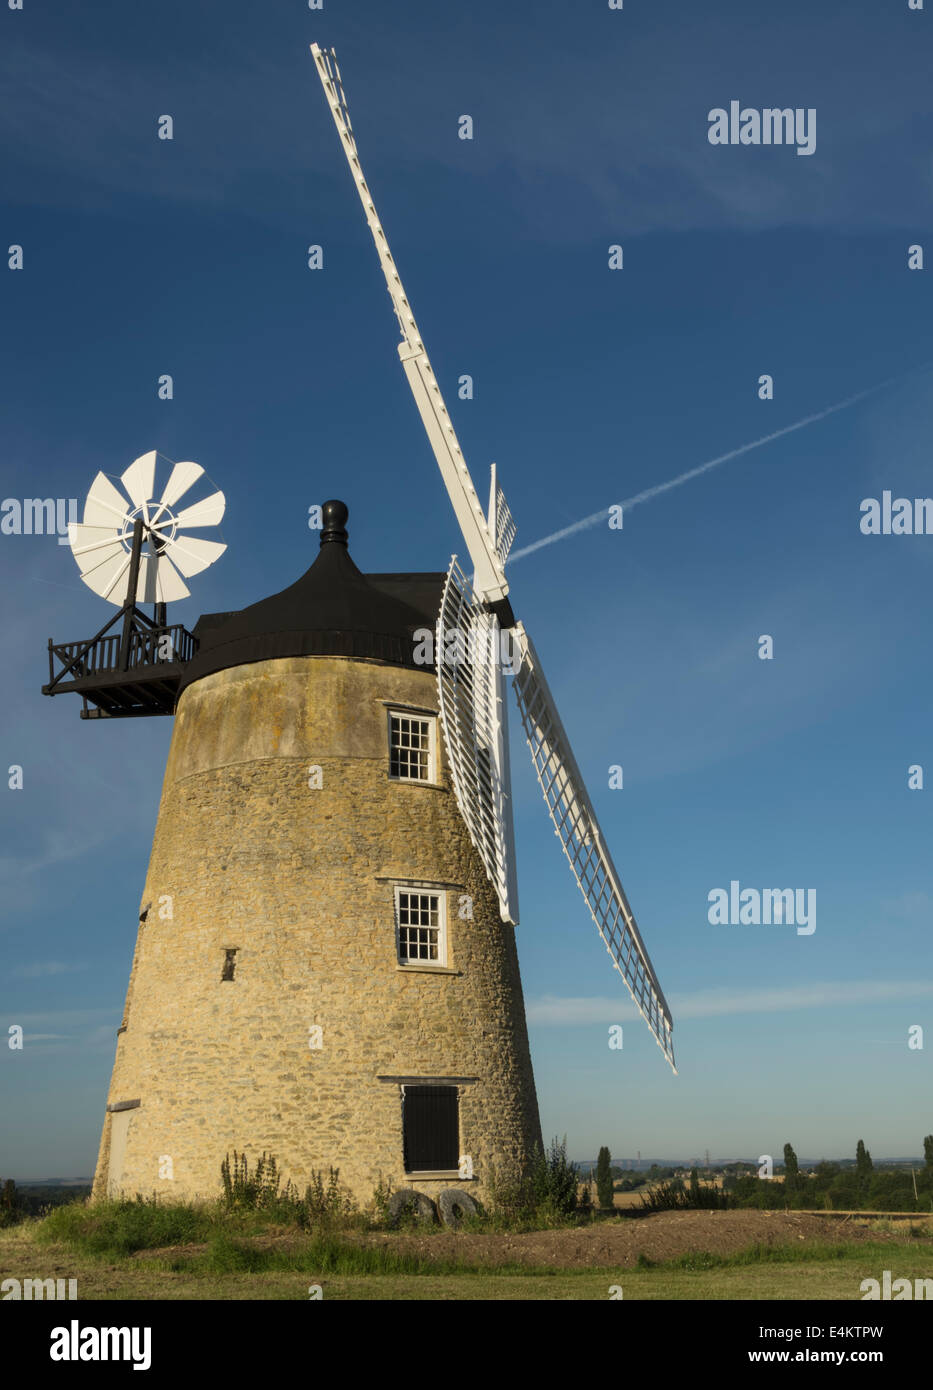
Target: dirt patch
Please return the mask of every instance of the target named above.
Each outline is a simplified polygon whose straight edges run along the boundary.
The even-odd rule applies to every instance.
[[[751,1210],[703,1211],[687,1210],[596,1222],[586,1227],[525,1233],[415,1232],[338,1233],[338,1239],[416,1255],[430,1261],[456,1260],[479,1266],[497,1266],[504,1263],[565,1269],[634,1268],[641,1253],[656,1264],[690,1253],[735,1254],[754,1245],[782,1246],[804,1241],[851,1244],[872,1241],[895,1244],[918,1243],[909,1233],[909,1225],[922,1227],[925,1241],[933,1242],[933,1224],[920,1218],[914,1223],[897,1223],[895,1230],[880,1230],[875,1220],[826,1216],[802,1212],[773,1212]],[[307,1243],[308,1236],[285,1230],[253,1235],[238,1234],[237,1239],[261,1250],[297,1250]],[[208,1247],[193,1243],[137,1252],[136,1260],[170,1260],[200,1255]]]
[[[870,1240],[898,1244],[910,1240],[908,1231],[893,1233],[880,1231],[872,1223],[850,1220],[844,1225],[837,1219],[800,1213],[733,1210],[717,1212],[695,1211],[663,1212],[640,1218],[598,1223],[583,1228],[520,1233],[487,1234],[442,1232],[421,1236],[414,1234],[377,1234],[365,1238],[371,1244],[385,1243],[430,1260],[459,1259],[480,1265],[506,1262],[560,1268],[633,1268],[640,1254],[657,1263],[691,1252],[708,1252],[721,1255],[736,1253],[756,1244],[781,1246],[803,1241],[858,1243]]]

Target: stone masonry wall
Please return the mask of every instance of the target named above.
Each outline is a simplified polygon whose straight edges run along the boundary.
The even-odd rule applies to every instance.
[[[437,724],[439,786],[400,782],[388,776],[388,704],[437,711],[433,674],[343,658],[276,659],[210,675],[187,689],[179,702],[142,906],[150,905],[140,928],[107,1107],[132,1102],[118,1187],[125,1192],[191,1198],[220,1192],[220,1163],[227,1152],[275,1153],[282,1173],[302,1189],[313,1171],[334,1166],[364,1204],[380,1179],[430,1192],[457,1185],[483,1196],[491,1167],[524,1164],[540,1132],[513,928],[500,922],[497,901],[455,803]],[[460,1088],[460,1152],[471,1156],[475,1178],[410,1179],[403,1172],[400,1080],[456,1083]],[[398,965],[393,880],[410,880],[447,896],[448,969],[434,970]],[[107,1192],[113,1110],[107,1109],[94,1192]],[[221,981],[227,949],[237,950],[234,981]],[[473,898],[473,920],[459,916],[462,894]],[[309,1047],[311,1027],[322,1029],[320,1050]],[[311,767],[321,768],[322,787],[310,788]]]

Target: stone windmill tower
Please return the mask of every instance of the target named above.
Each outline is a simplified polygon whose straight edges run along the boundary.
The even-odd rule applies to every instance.
[[[141,1192],[168,1188],[183,1197],[217,1192],[221,1159],[234,1148],[275,1153],[282,1171],[300,1185],[332,1163],[360,1197],[369,1197],[380,1175],[407,1184],[415,1172],[428,1193],[488,1173],[490,1164],[522,1164],[540,1135],[514,937],[500,922],[497,899],[458,810],[446,770],[433,668],[415,665],[414,632],[435,622],[445,575],[362,575],[348,554],[344,504],[329,502],[317,560],[293,586],[232,616],[202,618],[194,632],[200,650],[184,669],[102,1140],[95,1188]]]
[[[191,633],[166,621],[165,601],[188,593],[171,564],[187,575],[205,567],[224,548],[184,532],[220,521],[222,494],[178,511],[178,496],[203,472],[196,464],[175,464],[163,493],[154,488],[155,453],[135,462],[122,477],[130,503],[100,474],[70,539],[86,582],[110,600],[128,570],[122,635],[49,646],[49,695],[72,689],[84,697],[84,718],[174,714],[175,721],[103,1131],[94,1191],[213,1195],[227,1151],[274,1152],[282,1172],[299,1185],[331,1165],[363,1201],[380,1179],[432,1195],[454,1186],[484,1196],[492,1171],[524,1168],[541,1137],[513,930],[518,921],[505,693],[509,673],[538,779],[564,854],[611,958],[672,1067],[671,1018],[529,636],[512,611],[504,568],[516,529],[493,471],[488,514],[482,511],[363,176],[333,55],[311,49],[378,249],[403,336],[398,350],[470,555],[471,576],[453,558],[447,573],[362,574],[349,556],[344,503],[324,503],[320,554],[296,584],[237,613],[205,615]]]

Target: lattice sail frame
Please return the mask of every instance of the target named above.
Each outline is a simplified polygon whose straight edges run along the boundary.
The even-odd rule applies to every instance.
[[[641,938],[635,919],[605,843],[593,808],[531,639],[519,622],[514,629],[522,659],[513,684],[526,737],[540,785],[557,834],[578,885],[615,966],[675,1073],[671,1014]]]
[[[497,480],[497,465],[491,463],[490,495],[487,525],[490,536],[501,564],[504,568],[517,532],[517,528],[503,491]]]
[[[497,490],[496,503],[496,549],[504,566],[517,533],[517,527],[514,521],[503,491],[500,486]]]
[[[500,657],[501,631],[497,619],[478,602],[466,577],[453,556],[446,580],[435,634],[438,692],[442,729],[457,804],[499,900],[501,919],[515,926],[518,922],[518,903],[508,755],[507,710]]]

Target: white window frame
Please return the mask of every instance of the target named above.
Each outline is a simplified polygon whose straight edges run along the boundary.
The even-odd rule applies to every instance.
[[[412,785],[437,785],[437,715],[421,709],[392,706],[387,709],[387,724],[389,779],[394,782],[401,782]],[[417,778],[404,776],[392,771],[393,738],[392,719],[403,719],[416,720],[428,725],[428,757],[427,776]]]
[[[414,885],[399,884],[394,887],[394,900],[397,962],[400,966],[415,969],[446,968],[448,955],[447,910],[447,895],[444,890]],[[400,894],[424,896],[437,899],[437,945],[438,955],[436,960],[423,957],[403,957],[401,953],[401,933],[402,929]]]

